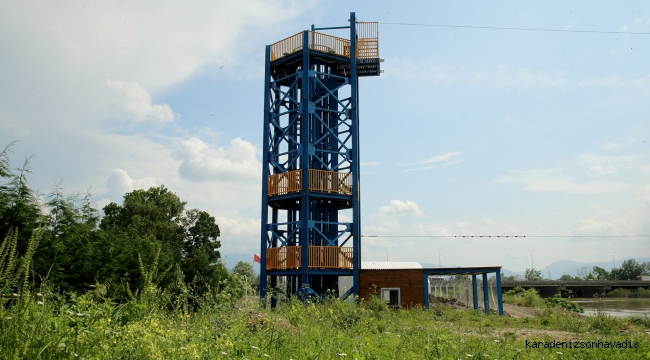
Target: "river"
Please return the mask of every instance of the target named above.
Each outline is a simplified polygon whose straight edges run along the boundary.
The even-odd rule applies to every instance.
[[[632,316],[643,317],[650,317],[650,299],[646,298],[572,298],[571,300],[583,306],[585,315],[595,315],[600,311],[615,317],[628,317]]]

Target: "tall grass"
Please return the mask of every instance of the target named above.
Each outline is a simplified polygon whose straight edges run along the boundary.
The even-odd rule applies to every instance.
[[[533,318],[521,319],[486,315],[470,310],[457,310],[447,306],[430,309],[393,310],[375,296],[359,304],[330,297],[321,303],[301,302],[291,298],[274,310],[262,307],[258,299],[234,299],[225,293],[195,288],[182,283],[182,276],[177,276],[178,282],[174,290],[162,290],[155,282],[156,264],[141,267],[145,283],[140,291],[134,290],[127,302],[119,304],[106,297],[108,285],[97,284],[92,290],[82,294],[60,294],[45,286],[35,289],[24,287],[0,308],[0,359],[217,359],[446,359],[473,358],[524,359],[555,358],[559,356],[556,349],[526,349],[523,329],[551,329],[563,331],[563,335],[576,334],[587,339],[604,339],[621,341],[642,339],[645,324],[612,318],[593,319],[550,308]],[[576,358],[639,358],[650,351],[648,341],[642,341],[640,348],[615,352],[592,349],[562,349],[564,356]],[[24,275],[16,264],[13,274],[22,280]],[[548,335],[540,334],[535,340],[554,340]],[[24,259],[14,259],[17,265]],[[5,243],[11,248],[11,239]]]
[[[615,289],[607,293],[606,296],[610,298],[650,298],[650,289],[639,288],[634,290],[624,289]]]

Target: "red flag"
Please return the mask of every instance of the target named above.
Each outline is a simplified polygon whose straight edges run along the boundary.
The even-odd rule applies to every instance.
[[[256,254],[254,254],[254,262],[261,263],[261,259],[260,256],[259,256]]]

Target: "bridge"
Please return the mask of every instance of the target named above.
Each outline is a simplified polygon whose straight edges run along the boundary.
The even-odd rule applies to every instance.
[[[640,288],[650,289],[650,281],[626,280],[573,280],[569,281],[553,280],[542,280],[540,281],[502,281],[502,288],[504,292],[513,289],[518,286],[526,289],[535,288],[542,297],[550,297],[556,294],[565,294],[569,289],[574,297],[590,297],[596,294],[600,294],[619,288],[632,290]]]

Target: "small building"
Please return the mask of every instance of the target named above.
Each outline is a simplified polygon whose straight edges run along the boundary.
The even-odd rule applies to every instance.
[[[363,262],[360,272],[360,281],[359,298],[368,299],[372,296],[378,296],[387,303],[389,307],[398,308],[407,308],[418,306],[429,307],[430,283],[429,279],[432,275],[436,277],[452,275],[470,276],[471,280],[466,281],[468,291],[472,295],[467,297],[473,304],[474,309],[479,310],[479,291],[478,284],[481,283],[482,307],[487,314],[490,309],[490,296],[495,301],[491,302],[496,305],[499,314],[503,316],[503,309],[501,283],[500,266],[486,267],[431,268],[424,268],[418,263]],[[489,273],[494,273],[494,282],[497,287],[490,292],[488,277]],[[482,279],[476,279],[479,274]]]

